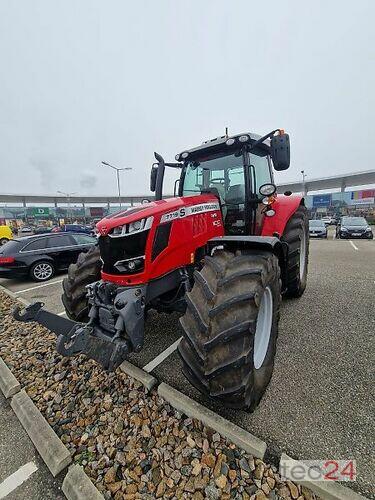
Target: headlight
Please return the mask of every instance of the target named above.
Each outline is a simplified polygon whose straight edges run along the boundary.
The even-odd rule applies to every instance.
[[[114,228],[113,229],[111,233],[111,236],[121,236],[126,229],[126,225],[122,225]]]
[[[346,232],[344,231],[348,231],[348,229],[344,227],[341,227],[340,230]]]
[[[366,232],[371,232],[372,231],[370,227],[367,227],[366,230]]]
[[[153,218],[151,215],[151,217],[145,218],[132,222],[128,224],[121,225],[114,228],[108,233],[108,236],[113,237],[118,237],[127,236],[137,232],[148,230],[152,226]]]
[[[133,222],[129,224],[127,233],[131,233],[137,231],[139,231],[143,229],[146,221],[146,219],[142,219]]]

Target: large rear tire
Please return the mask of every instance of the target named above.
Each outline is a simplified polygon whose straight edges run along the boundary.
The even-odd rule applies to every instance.
[[[95,245],[85,253],[80,254],[76,264],[70,264],[68,271],[68,275],[63,281],[63,288],[62,301],[64,305],[67,316],[71,319],[78,322],[88,322],[88,300],[86,296],[86,286],[96,281],[100,280],[101,265],[99,248]]]
[[[289,220],[285,228],[282,240],[288,243],[289,249],[286,273],[286,281],[285,285],[286,291],[285,295],[290,298],[301,297],[305,290],[307,281],[309,246],[309,228],[307,211],[305,206],[301,205]]]
[[[183,338],[179,345],[179,352],[182,358],[184,375],[197,389],[225,406],[253,411],[258,404],[268,385],[273,369],[278,329],[281,284],[278,260],[272,253],[263,251],[240,253],[235,254],[221,250],[210,256],[206,256],[204,266],[201,271],[195,271],[195,282],[192,291],[186,294],[187,311],[180,321],[183,329]]]

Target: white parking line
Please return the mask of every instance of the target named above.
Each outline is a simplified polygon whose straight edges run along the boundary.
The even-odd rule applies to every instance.
[[[0,485],[0,499],[4,498],[13,491],[30,477],[37,469],[37,465],[33,462],[29,462],[21,467],[15,472],[6,478]]]
[[[180,338],[171,345],[161,353],[155,358],[143,367],[143,370],[149,373],[155,368],[171,354],[176,350],[182,338],[181,336]]]
[[[350,240],[349,241],[349,242],[353,248],[357,251],[360,249]]]
[[[53,281],[43,284],[42,284],[22,290],[14,291],[15,294],[19,294],[23,293],[37,289],[51,285],[56,284],[62,283],[63,280],[55,280],[57,281]]]

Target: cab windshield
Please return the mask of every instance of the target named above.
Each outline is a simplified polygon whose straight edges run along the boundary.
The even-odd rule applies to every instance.
[[[243,155],[230,154],[232,155],[203,158],[198,161],[192,161],[187,163],[185,173],[183,188],[183,196],[190,196],[200,194],[204,191],[211,190],[216,190],[221,200],[222,205],[243,205],[245,202],[245,181]],[[253,180],[254,190],[263,184],[271,182],[270,170],[267,156],[263,151],[259,151],[260,154],[250,154],[249,163],[254,166],[255,178]]]

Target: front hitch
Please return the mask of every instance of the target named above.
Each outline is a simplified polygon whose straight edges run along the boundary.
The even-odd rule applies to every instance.
[[[128,340],[121,338],[114,338],[96,327],[89,324],[78,323],[63,317],[57,315],[43,309],[44,304],[41,302],[36,302],[24,308],[17,305],[13,311],[13,316],[17,321],[26,322],[36,322],[44,326],[57,335],[57,344],[56,348],[59,353],[64,356],[72,356],[78,354],[83,354],[101,364],[104,369],[108,371],[113,371],[126,359],[127,355],[131,350]]]
[[[25,307],[18,305],[13,309],[13,316],[17,321],[26,322],[31,322],[33,321],[37,322],[58,335],[67,335],[77,323],[71,320],[64,318],[43,309],[44,303],[42,302],[36,302]]]

